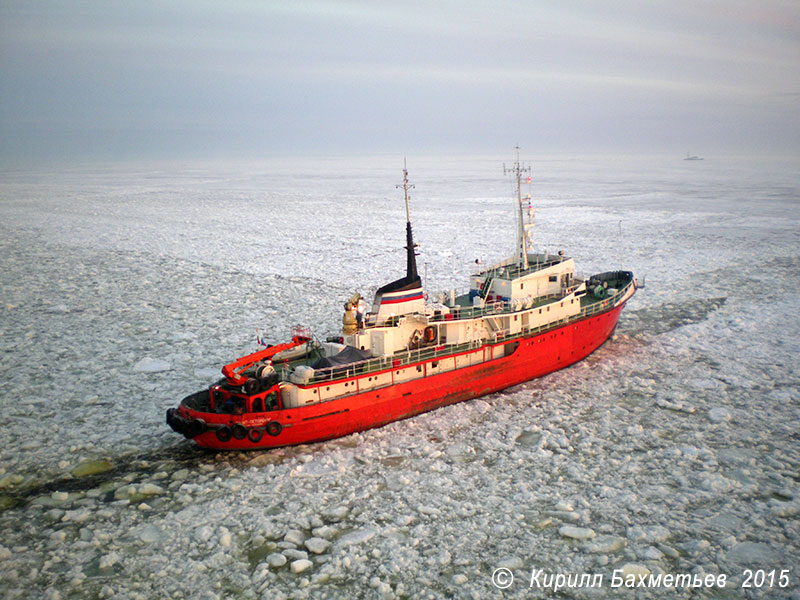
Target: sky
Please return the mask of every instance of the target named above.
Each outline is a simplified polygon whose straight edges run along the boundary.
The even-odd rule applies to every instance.
[[[289,1],[22,1],[0,0],[0,161],[168,158],[246,158],[273,155],[404,153],[505,153],[518,143],[531,153],[653,153],[800,154],[800,3],[796,0],[633,0]]]

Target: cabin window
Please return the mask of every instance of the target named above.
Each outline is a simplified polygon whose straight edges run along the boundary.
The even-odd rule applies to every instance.
[[[263,412],[263,399],[260,397],[257,398],[252,401],[252,412]]]
[[[524,289],[524,283],[521,283],[520,285],[520,289]]]
[[[417,365],[416,369],[419,373],[420,372],[422,371],[422,367],[421,365]]]
[[[246,403],[245,398],[240,397],[236,396],[229,397],[224,406],[224,412],[227,412],[238,415],[245,413]]]
[[[552,282],[557,282],[557,277],[556,275],[552,275],[549,277],[549,281]]]

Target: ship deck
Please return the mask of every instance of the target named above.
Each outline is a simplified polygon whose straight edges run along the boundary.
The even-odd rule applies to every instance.
[[[581,311],[575,315],[532,328],[525,328],[517,334],[500,335],[492,339],[484,339],[458,344],[433,345],[413,350],[403,350],[391,355],[372,358],[362,361],[315,370],[314,376],[307,383],[297,384],[290,380],[289,373],[298,366],[312,366],[322,355],[321,350],[313,350],[307,355],[275,365],[279,380],[304,387],[326,382],[336,381],[453,355],[478,349],[484,346],[508,343],[518,339],[540,334],[586,318],[595,314],[612,309],[635,284],[630,272],[618,271],[592,277],[608,283],[608,288],[615,290],[612,294],[599,298],[589,291],[580,297]],[[449,318],[466,319],[484,316],[497,316],[516,312],[511,302],[491,302],[482,308],[459,304],[453,316],[440,314],[429,317],[429,323],[441,322]],[[527,310],[556,301],[563,296],[541,297]],[[463,295],[456,300],[463,300],[469,296]]]
[[[307,385],[312,385],[316,383],[350,378],[355,376],[413,364],[472,350],[488,345],[511,342],[518,339],[540,334],[586,318],[593,315],[613,309],[635,284],[629,272],[611,272],[599,280],[608,282],[609,288],[617,290],[613,294],[599,299],[589,292],[581,297],[581,312],[571,317],[558,320],[539,327],[522,329],[521,333],[499,337],[495,340],[478,340],[467,343],[425,347],[414,350],[398,352],[390,356],[378,357],[355,363],[318,370]],[[514,312],[509,302],[503,302],[501,310],[481,308],[469,309],[482,314],[498,314]],[[433,322],[444,320],[444,315],[431,319]]]

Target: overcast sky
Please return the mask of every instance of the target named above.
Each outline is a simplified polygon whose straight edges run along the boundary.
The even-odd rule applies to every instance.
[[[0,156],[5,159],[155,158],[168,157],[250,157],[315,153],[495,153],[520,143],[528,153],[663,152],[800,154],[800,2],[796,0],[623,0],[337,1],[293,1],[93,2],[0,0]]]

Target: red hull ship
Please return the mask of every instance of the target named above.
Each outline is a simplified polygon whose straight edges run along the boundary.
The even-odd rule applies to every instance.
[[[528,251],[533,212],[529,197],[521,194],[521,176],[527,169],[517,161],[511,171],[516,176],[518,210],[516,256],[472,276],[468,294],[442,294],[437,303],[426,304],[417,268],[410,220],[407,170],[403,180],[407,213],[407,275],[378,289],[370,312],[359,293],[346,302],[341,336],[319,343],[306,328],[293,328],[291,341],[253,353],[223,367],[224,380],[183,399],[178,407],[167,410],[167,424],[202,447],[221,449],[256,449],[302,444],[336,438],[383,425],[448,405],[489,394],[571,365],[592,353],[612,335],[624,305],[638,287],[630,271],[610,271],[583,280],[575,276],[573,260],[562,255],[535,254]]]

